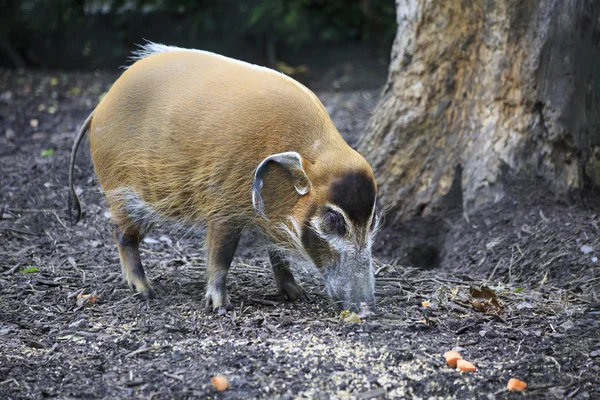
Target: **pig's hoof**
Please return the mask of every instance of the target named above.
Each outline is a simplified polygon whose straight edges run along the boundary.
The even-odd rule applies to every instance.
[[[287,282],[280,288],[279,292],[284,299],[288,301],[293,302],[297,301],[306,302],[310,301],[308,294],[300,285],[294,282]]]
[[[156,294],[154,290],[150,287],[147,288],[147,289],[140,292],[141,295],[143,299],[147,301],[156,297]]]
[[[224,307],[220,307],[215,310],[212,311],[219,315],[226,315],[228,311],[228,309]]]
[[[155,292],[147,279],[143,280],[137,280],[133,282],[127,281],[129,288],[135,293],[139,293],[142,299],[149,300],[156,297]]]
[[[205,311],[209,312],[211,311],[219,315],[225,315],[228,311],[232,311],[234,308],[231,303],[228,297],[215,299],[210,296],[206,297]]]

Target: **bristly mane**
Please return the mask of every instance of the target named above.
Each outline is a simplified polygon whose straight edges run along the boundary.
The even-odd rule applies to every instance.
[[[127,60],[130,64],[120,67],[123,69],[128,69],[137,61],[144,59],[157,54],[172,52],[185,52],[211,54],[221,58],[266,72],[279,75],[316,99],[316,96],[308,89],[303,85],[288,76],[282,72],[266,67],[239,60],[203,50],[186,48],[175,46],[156,43],[146,40],[146,44],[137,44],[137,49],[133,50]]]
[[[128,61],[132,63],[134,62],[153,55],[161,53],[179,51],[194,51],[194,50],[168,45],[146,41],[146,44],[140,44],[136,45],[137,49],[133,50],[130,57],[128,57]],[[126,66],[123,68],[127,68],[130,66]]]

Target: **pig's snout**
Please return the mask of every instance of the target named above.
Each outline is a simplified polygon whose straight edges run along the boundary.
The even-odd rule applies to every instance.
[[[344,309],[354,312],[364,311],[366,309],[375,310],[375,303],[374,288],[375,280],[370,253],[368,257],[342,260],[338,263],[328,266],[324,274],[325,282],[329,294],[333,301]]]

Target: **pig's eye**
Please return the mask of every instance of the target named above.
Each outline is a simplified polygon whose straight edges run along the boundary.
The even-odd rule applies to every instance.
[[[328,208],[324,215],[324,224],[328,232],[331,233],[336,234],[340,236],[344,236],[347,230],[345,220],[343,216],[338,212]]]

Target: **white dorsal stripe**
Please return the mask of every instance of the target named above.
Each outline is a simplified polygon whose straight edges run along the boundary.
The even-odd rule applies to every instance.
[[[184,48],[176,46],[168,45],[148,41],[142,45],[138,45],[138,49],[134,50],[129,58],[130,61],[134,62],[158,54],[170,52],[192,52],[212,55],[213,56],[251,68],[279,76],[292,83],[307,93],[313,95],[313,93],[303,85],[281,72],[265,67],[228,57],[215,53],[203,50]],[[127,66],[124,66],[125,69],[129,68],[131,65]]]

